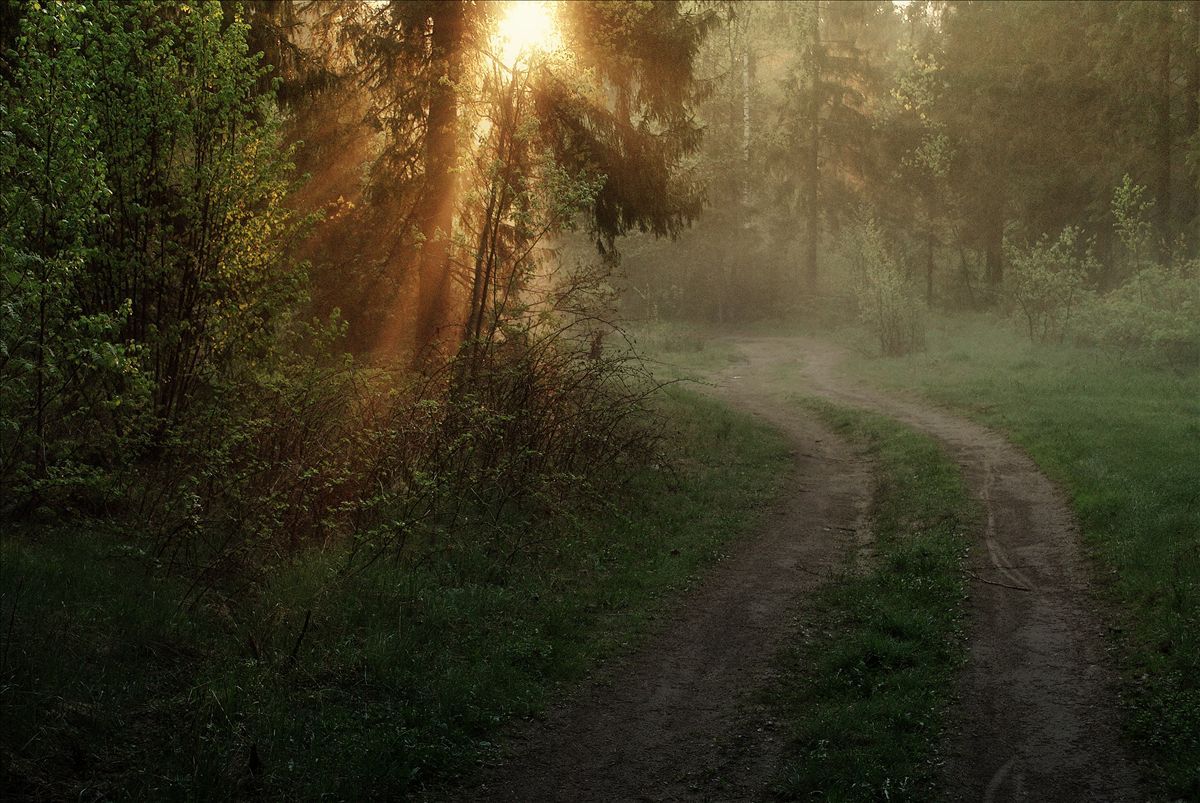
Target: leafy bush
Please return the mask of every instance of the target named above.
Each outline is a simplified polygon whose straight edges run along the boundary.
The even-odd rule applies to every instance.
[[[1152,264],[1154,229],[1150,216],[1154,206],[1154,200],[1145,200],[1146,188],[1133,182],[1129,175],[1125,175],[1121,184],[1115,189],[1111,206],[1115,232],[1121,245],[1121,253],[1116,265],[1119,276],[1129,276]]]
[[[1153,227],[1148,219],[1154,203],[1144,201],[1145,188],[1134,184],[1127,175],[1114,193],[1112,208],[1115,232],[1121,244],[1117,275],[1127,277],[1116,288],[1092,300],[1082,312],[1078,336],[1082,341],[1156,356],[1178,364],[1200,363],[1200,261],[1183,262],[1170,266],[1161,265],[1153,258]]]
[[[240,398],[198,410],[174,431],[161,457],[130,475],[131,511],[149,537],[150,554],[166,572],[195,578],[194,592],[220,585],[226,592],[256,582],[304,549],[327,546],[346,556],[342,572],[354,573],[384,556],[419,561],[456,552],[468,536],[474,549],[500,562],[542,545],[549,520],[575,515],[581,506],[601,501],[633,464],[646,463],[658,439],[645,403],[656,387],[627,350],[596,354],[592,337],[581,334],[516,337],[468,357],[464,353],[428,375],[300,359]],[[460,382],[466,359],[471,361],[471,382]]]
[[[79,290],[95,250],[91,232],[104,223],[101,208],[110,195],[105,167],[93,145],[99,110],[91,103],[93,72],[82,48],[87,21],[74,3],[30,7],[17,48],[21,56],[13,79],[0,88],[0,379],[0,495],[4,508],[40,498],[62,486],[99,488],[106,479],[103,470],[121,456],[121,434],[144,396],[140,349],[116,336],[131,310],[125,301],[103,309],[86,309]]]
[[[855,287],[860,317],[877,337],[883,354],[889,356],[898,356],[925,349],[925,307],[909,279],[900,270],[885,243],[882,230],[874,218],[865,218],[855,228],[849,240],[850,259],[854,266],[856,281]]]
[[[238,430],[220,406],[254,396],[292,344],[284,336],[303,300],[304,272],[282,257],[301,222],[285,203],[291,183],[290,150],[282,146],[272,102],[255,88],[262,71],[247,45],[247,26],[237,18],[227,21],[219,3],[188,5],[58,3],[29,5],[16,46],[16,72],[0,99],[0,207],[5,212],[0,232],[0,485],[5,507],[74,501],[87,489],[92,504],[115,504],[121,472],[169,451],[186,414],[189,439],[202,420],[215,427],[199,443]]]
[[[273,96],[258,93],[257,83],[264,71],[248,45],[248,25],[237,17],[227,22],[220,4],[203,3],[190,6],[102,3],[94,5],[85,51],[93,77],[88,101],[95,110],[96,159],[106,166],[107,201],[101,207],[102,222],[89,235],[94,248],[78,291],[85,308],[106,311],[128,303],[131,313],[124,319],[120,339],[142,343],[146,373],[153,378],[154,411],[170,426],[193,400],[253,362],[259,366],[271,362],[281,326],[302,301],[305,272],[285,260],[286,247],[302,223],[285,203],[292,186],[292,150],[283,144]]]
[[[1020,246],[1007,236],[1004,243],[1006,258],[1010,266],[1007,288],[1010,309],[1024,319],[1030,339],[1037,342],[1061,342],[1069,330],[1072,318],[1087,295],[1085,284],[1088,277],[1096,272],[1097,264],[1090,248],[1081,244],[1081,234],[1078,228],[1066,227],[1054,241],[1045,236],[1031,245]]]
[[[1082,340],[1125,350],[1157,355],[1172,363],[1197,365],[1200,361],[1200,261],[1193,260],[1173,270],[1154,265],[1143,268],[1117,289],[1095,299],[1084,311],[1081,317],[1080,333]]]

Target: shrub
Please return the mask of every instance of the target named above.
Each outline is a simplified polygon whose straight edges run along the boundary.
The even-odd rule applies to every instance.
[[[882,354],[889,356],[897,356],[925,349],[925,306],[909,279],[900,270],[885,243],[881,228],[873,218],[865,218],[855,228],[850,239],[850,257],[856,278],[855,288],[860,317],[878,339]]]
[[[1116,261],[1117,275],[1127,277],[1152,264],[1153,242],[1153,225],[1149,219],[1154,207],[1154,200],[1145,200],[1146,188],[1133,182],[1130,176],[1125,175],[1121,184],[1115,189],[1111,206],[1115,233],[1120,243],[1120,256]]]
[[[505,319],[503,336],[476,344],[421,374],[400,368],[356,366],[352,361],[296,355],[255,380],[218,389],[169,432],[155,458],[128,474],[129,517],[147,537],[148,553],[164,572],[193,577],[195,593],[218,585],[226,593],[254,583],[305,548],[331,548],[345,557],[343,572],[352,574],[382,557],[418,561],[457,553],[469,536],[475,554],[491,555],[498,563],[545,543],[554,519],[574,516],[582,505],[599,504],[635,463],[646,463],[657,443],[655,420],[646,407],[656,386],[629,348],[604,345],[604,332],[620,337],[592,319],[569,325],[570,316],[535,308]],[[575,282],[555,303],[576,310],[592,287]]]
[[[1030,246],[1019,246],[1006,236],[1004,247],[1009,267],[1007,289],[1010,310],[1024,319],[1030,339],[1036,342],[1061,342],[1066,336],[1073,316],[1086,296],[1085,282],[1088,276],[1096,272],[1096,261],[1089,247],[1082,247],[1079,228],[1066,227],[1054,241],[1045,236]]]
[[[61,3],[29,9],[17,46],[20,57],[13,79],[0,85],[0,370],[0,509],[35,501],[61,487],[100,489],[106,479],[102,468],[112,466],[122,453],[122,434],[147,390],[140,380],[141,355],[136,345],[124,342],[116,335],[131,312],[127,302],[102,310],[86,310],[78,291],[94,249],[89,234],[101,221],[100,207],[109,195],[104,167],[93,147],[98,112],[89,100],[93,74],[82,48],[87,26],[83,11],[73,4]]]
[[[7,510],[44,502],[74,502],[87,490],[91,504],[116,502],[113,484],[122,470],[169,450],[192,407],[257,396],[253,384],[270,374],[283,355],[280,337],[303,302],[304,272],[281,257],[301,222],[286,204],[292,168],[269,97],[257,95],[258,57],[248,51],[246,24],[236,17],[227,20],[221,5],[81,4],[63,2],[29,6],[16,47],[16,74],[0,90],[0,210],[5,220],[0,225],[0,504]],[[196,421],[219,421],[215,434],[235,431],[228,416],[197,408]]]
[[[1080,341],[1155,356],[1177,364],[1200,363],[1200,261],[1182,262],[1164,266],[1154,260],[1153,228],[1149,219],[1154,202],[1144,200],[1145,190],[1126,176],[1114,193],[1112,207],[1114,230],[1120,243],[1113,276],[1125,278],[1115,288],[1091,300],[1082,310],[1078,330]]]
[[[1174,269],[1153,265],[1143,268],[1117,289],[1095,299],[1083,313],[1080,328],[1081,340],[1158,356],[1176,364],[1200,364],[1200,261],[1193,260]]]

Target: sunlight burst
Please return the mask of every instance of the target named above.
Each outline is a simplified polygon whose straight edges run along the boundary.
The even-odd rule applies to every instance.
[[[520,60],[528,58],[532,53],[553,51],[560,46],[556,17],[555,3],[551,0],[513,0],[508,5],[498,23],[496,34],[496,51],[506,67],[515,68]]]

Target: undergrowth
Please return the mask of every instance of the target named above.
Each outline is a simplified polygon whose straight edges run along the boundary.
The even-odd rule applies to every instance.
[[[616,499],[545,524],[508,557],[460,538],[435,561],[378,560],[349,579],[338,579],[338,550],[309,549],[271,576],[250,603],[228,604],[213,593],[196,602],[183,581],[148,575],[143,561],[119,547],[119,540],[96,530],[6,533],[0,543],[0,781],[7,796],[40,798],[223,799],[262,796],[286,799],[417,797],[468,773],[493,746],[506,722],[532,715],[601,660],[632,647],[644,625],[673,594],[687,587],[773,496],[789,457],[778,434],[691,392],[670,391],[661,402],[677,448],[637,474]]]

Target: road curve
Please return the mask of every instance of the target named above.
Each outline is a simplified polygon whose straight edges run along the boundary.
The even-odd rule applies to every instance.
[[[770,365],[749,365],[716,378],[712,393],[778,427],[793,444],[795,463],[780,500],[766,515],[758,530],[731,543],[730,552],[646,639],[644,648],[609,669],[568,702],[515,737],[508,759],[487,771],[473,798],[491,801],[662,801],[685,800],[744,801],[764,799],[779,753],[767,711],[747,703],[746,693],[768,685],[772,658],[783,645],[807,596],[856,544],[856,532],[864,529],[870,482],[870,464],[804,410],[777,402],[765,391]]]
[[[758,533],[742,538],[633,655],[611,667],[574,698],[519,734],[506,760],[487,771],[474,799],[491,801],[762,800],[780,752],[763,711],[745,707],[743,692],[768,685],[771,658],[789,633],[789,624],[825,572],[862,544],[870,471],[866,460],[784,396],[790,391],[813,395],[844,405],[883,413],[938,439],[957,462],[985,512],[970,555],[969,660],[962,674],[947,740],[946,799],[952,801],[1131,801],[1140,799],[1137,773],[1121,746],[1112,674],[1077,526],[1063,495],[1023,452],[989,429],[930,405],[851,382],[836,370],[844,351],[816,338],[734,338],[746,360],[715,375],[713,394],[780,427],[794,444],[796,463],[781,500]]]
[[[1074,517],[1063,494],[1022,451],[988,428],[921,402],[860,385],[844,378],[836,368],[846,354],[840,347],[815,338],[747,338],[735,340],[752,364],[794,365],[803,373],[805,390],[836,403],[883,413],[938,439],[957,462],[985,514],[970,555],[969,660],[960,682],[947,745],[946,798],[952,801],[1056,801],[1139,801],[1138,775],[1121,744],[1113,671],[1104,644],[1104,623],[1098,610]]]

